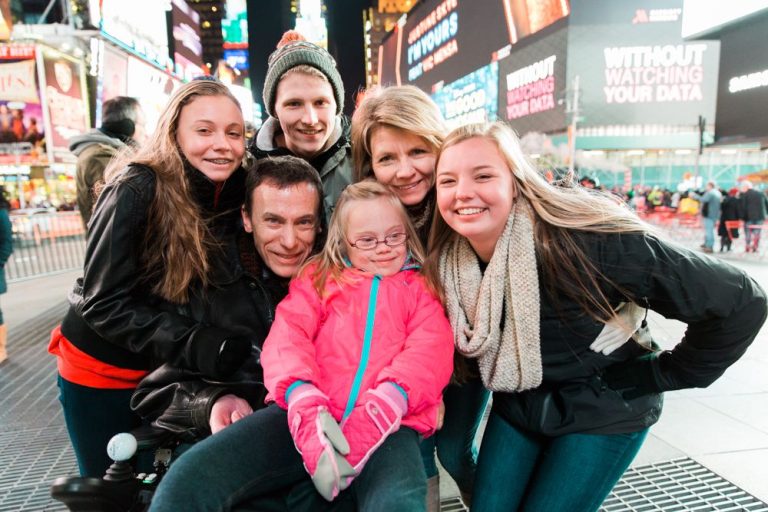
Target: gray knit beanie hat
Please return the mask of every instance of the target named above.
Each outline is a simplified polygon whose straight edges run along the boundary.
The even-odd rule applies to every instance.
[[[336,63],[332,56],[323,48],[304,40],[289,40],[288,44],[278,47],[270,56],[268,60],[268,67],[263,90],[263,97],[265,108],[270,116],[275,117],[275,107],[277,88],[280,80],[285,73],[296,66],[307,65],[317,69],[326,76],[332,87],[336,104],[336,114],[341,114],[344,104],[344,89],[342,80],[336,67]],[[286,40],[286,36],[292,31],[287,31],[280,43]],[[303,37],[297,34],[293,37]]]

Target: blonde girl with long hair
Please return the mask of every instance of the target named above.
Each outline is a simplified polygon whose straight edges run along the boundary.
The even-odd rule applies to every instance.
[[[425,508],[426,478],[419,451],[420,436],[432,434],[436,430],[441,393],[451,376],[452,338],[442,306],[417,271],[423,255],[420,242],[398,198],[383,185],[368,181],[350,185],[342,194],[331,219],[326,246],[318,256],[310,260],[290,286],[289,295],[281,302],[261,356],[269,405],[193,447],[171,467],[154,498],[152,512],[175,510],[182,499],[189,510],[210,510],[242,500],[250,500],[311,479],[320,495],[330,502],[351,486],[358,511],[417,511]]]
[[[440,110],[427,94],[413,86],[391,86],[368,91],[352,117],[352,152],[355,163],[355,181],[372,178],[389,187],[402,202],[422,241],[425,246],[435,212],[435,164],[438,152],[448,131]],[[455,364],[455,377],[444,393],[445,420],[441,429],[422,442],[422,454],[428,479],[428,511],[440,511],[439,476],[435,455],[457,485],[466,504],[471,500],[479,445],[477,436],[490,395],[482,385],[476,367],[461,357],[457,357]]]
[[[250,352],[250,340],[194,320],[191,305],[230,263],[221,244],[239,229],[239,210],[244,198],[244,171],[241,165],[245,152],[244,123],[239,104],[224,84],[213,80],[197,80],[180,87],[169,100],[153,136],[134,155],[124,155],[107,168],[106,179],[90,221],[83,277],[78,279],[69,297],[70,307],[60,327],[55,330],[48,350],[57,356],[61,398],[66,422],[82,476],[102,477],[110,463],[104,447],[112,435],[132,429],[141,421],[129,408],[130,397],[139,380],[151,370],[168,360],[218,380],[232,373]]]
[[[477,360],[483,382],[493,393],[493,406],[481,447],[472,506],[473,512],[504,510],[597,510],[640,448],[650,426],[658,420],[664,391],[709,385],[743,354],[766,318],[766,295],[743,271],[663,240],[613,198],[583,189],[551,186],[527,160],[512,129],[500,123],[460,127],[447,136],[438,158],[436,178],[438,216],[431,231],[427,275],[444,298],[458,351]],[[640,322],[647,308],[689,324],[681,343],[660,352]]]

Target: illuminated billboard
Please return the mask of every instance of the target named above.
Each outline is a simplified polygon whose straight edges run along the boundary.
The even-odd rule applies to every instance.
[[[0,44],[0,164],[32,163],[46,161],[43,115],[36,74],[35,49],[34,45]]]
[[[767,14],[726,29],[720,34],[721,48],[721,59],[717,106],[716,139],[731,138],[768,138],[768,54],[765,50],[768,46],[768,14]]]
[[[203,49],[200,34],[200,15],[190,7],[185,0],[172,0],[171,23],[173,39],[171,43],[173,47],[174,63],[174,69],[176,74],[186,80],[190,80],[195,77],[203,74]]]
[[[573,98],[575,78],[579,77],[579,99],[581,144],[590,142],[583,136],[603,138],[604,148],[635,147],[696,147],[698,143],[697,121],[699,116],[706,118],[709,128],[714,123],[719,57],[719,41],[683,41],[681,37],[682,0],[646,0],[642,2],[605,2],[601,0],[573,0],[568,33],[568,62],[567,71],[569,96]]]
[[[442,84],[452,82],[494,61],[498,51],[547,26],[568,14],[570,3],[566,0],[541,0],[537,1],[517,0],[429,0],[419,3],[385,41],[380,52],[381,71],[380,84],[413,84],[427,91],[433,91]]]
[[[154,0],[132,0],[128,2],[120,0],[102,0],[101,9],[101,31],[111,39],[149,61],[163,68],[170,68],[167,29],[166,2]]]
[[[171,75],[134,57],[129,57],[127,67],[127,81],[126,94],[138,99],[144,111],[146,120],[146,128],[148,133],[153,132],[156,127],[160,114],[166,106],[169,98],[175,89],[181,85],[180,81]]]
[[[729,24],[759,12],[768,10],[768,0],[739,0],[735,2],[725,2],[721,0],[684,0],[682,26],[682,37],[687,38],[704,36]]]
[[[454,128],[465,124],[489,122],[496,120],[496,111],[498,100],[498,63],[494,62],[461,78],[454,82],[441,88],[431,96],[439,107],[449,127]]]
[[[50,48],[38,47],[37,60],[42,83],[43,113],[48,129],[46,134],[49,158],[52,162],[74,163],[77,157],[69,151],[69,142],[72,137],[83,134],[90,130],[90,122],[87,91],[85,85],[84,66],[83,62]]]
[[[512,48],[511,54],[499,61],[499,95],[498,110],[500,119],[507,121],[520,135],[533,131],[548,132],[563,131],[567,124],[563,99],[565,87],[567,48],[567,26],[562,22],[551,26]]]

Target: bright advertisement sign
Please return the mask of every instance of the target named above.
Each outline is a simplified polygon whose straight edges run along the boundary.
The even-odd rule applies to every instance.
[[[101,90],[100,103],[102,104],[106,101],[115,97],[127,95],[128,65],[128,57],[125,53],[109,47],[105,46],[102,54],[101,79]]]
[[[642,137],[653,137],[655,146],[666,143],[658,137],[683,137],[674,144],[694,148],[698,143],[698,132],[694,128],[700,115],[714,123],[719,57],[719,43],[715,41],[684,42],[681,37],[682,0],[648,0],[634,5],[630,2],[606,2],[599,0],[573,0],[568,35],[568,79],[569,97],[573,96],[574,77],[579,76],[579,124],[585,133],[601,136],[615,136],[631,138],[634,145],[643,146]]]
[[[565,130],[566,120],[564,102],[560,101],[564,95],[567,51],[567,28],[558,23],[517,45],[513,46],[510,54],[499,62],[499,87],[500,91],[498,106],[499,117],[509,123],[521,135],[531,131],[550,132]]]
[[[35,58],[35,47],[32,45],[0,44],[0,164],[46,162],[43,115],[38,88]]]
[[[203,51],[200,33],[200,15],[191,8],[185,0],[172,0],[171,21],[172,25],[174,60],[175,73],[187,80],[203,74]]]
[[[69,142],[72,137],[83,134],[90,129],[88,98],[86,89],[83,62],[49,48],[38,47],[37,61],[41,75],[43,106],[43,112],[48,129],[46,133],[49,157],[52,162],[61,163],[75,163],[76,157],[68,150]]]
[[[167,31],[167,10],[168,2],[153,0],[132,0],[128,2],[121,0],[102,0],[101,11],[101,31],[108,36],[137,54],[163,68],[170,67]]]
[[[453,128],[467,124],[488,122],[496,120],[496,111],[498,100],[498,63],[494,62],[459,79],[433,93],[432,97],[440,109],[449,127]]]
[[[175,89],[181,85],[180,81],[167,73],[134,57],[129,57],[127,65],[127,81],[126,94],[137,99],[141,105],[146,119],[146,129],[148,134],[154,131],[161,113],[167,104],[169,98]]]
[[[410,83],[430,92],[436,84],[452,82],[486,65],[495,59],[496,52],[547,26],[568,14],[570,8],[568,0],[543,0],[535,2],[523,0],[428,0],[420,3],[408,14],[404,23],[399,25],[383,44],[380,56],[382,58],[380,84],[401,84]]]
[[[717,118],[715,132],[717,139],[760,138],[768,138],[768,54],[765,50],[768,46],[768,13],[759,17],[725,29],[721,34],[721,59],[717,106]]]

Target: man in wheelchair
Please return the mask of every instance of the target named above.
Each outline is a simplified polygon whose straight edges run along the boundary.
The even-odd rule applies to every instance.
[[[114,462],[103,479],[75,477],[60,478],[52,485],[52,497],[65,503],[72,511],[143,511],[171,460],[183,453],[184,447],[220,430],[264,405],[266,390],[262,383],[262,371],[259,358],[261,346],[269,331],[277,304],[286,295],[290,279],[309,256],[322,246],[322,186],[317,172],[303,160],[291,157],[280,157],[261,161],[249,174],[246,184],[246,199],[242,211],[244,229],[235,240],[224,248],[228,259],[237,263],[227,275],[212,276],[218,285],[209,289],[201,300],[190,301],[191,314],[201,323],[218,326],[254,340],[250,355],[227,381],[215,381],[197,372],[168,361],[144,378],[131,399],[131,406],[145,421],[146,425],[135,432],[135,438],[121,434],[110,440],[109,453]],[[139,473],[135,474],[128,462],[133,459]]]

